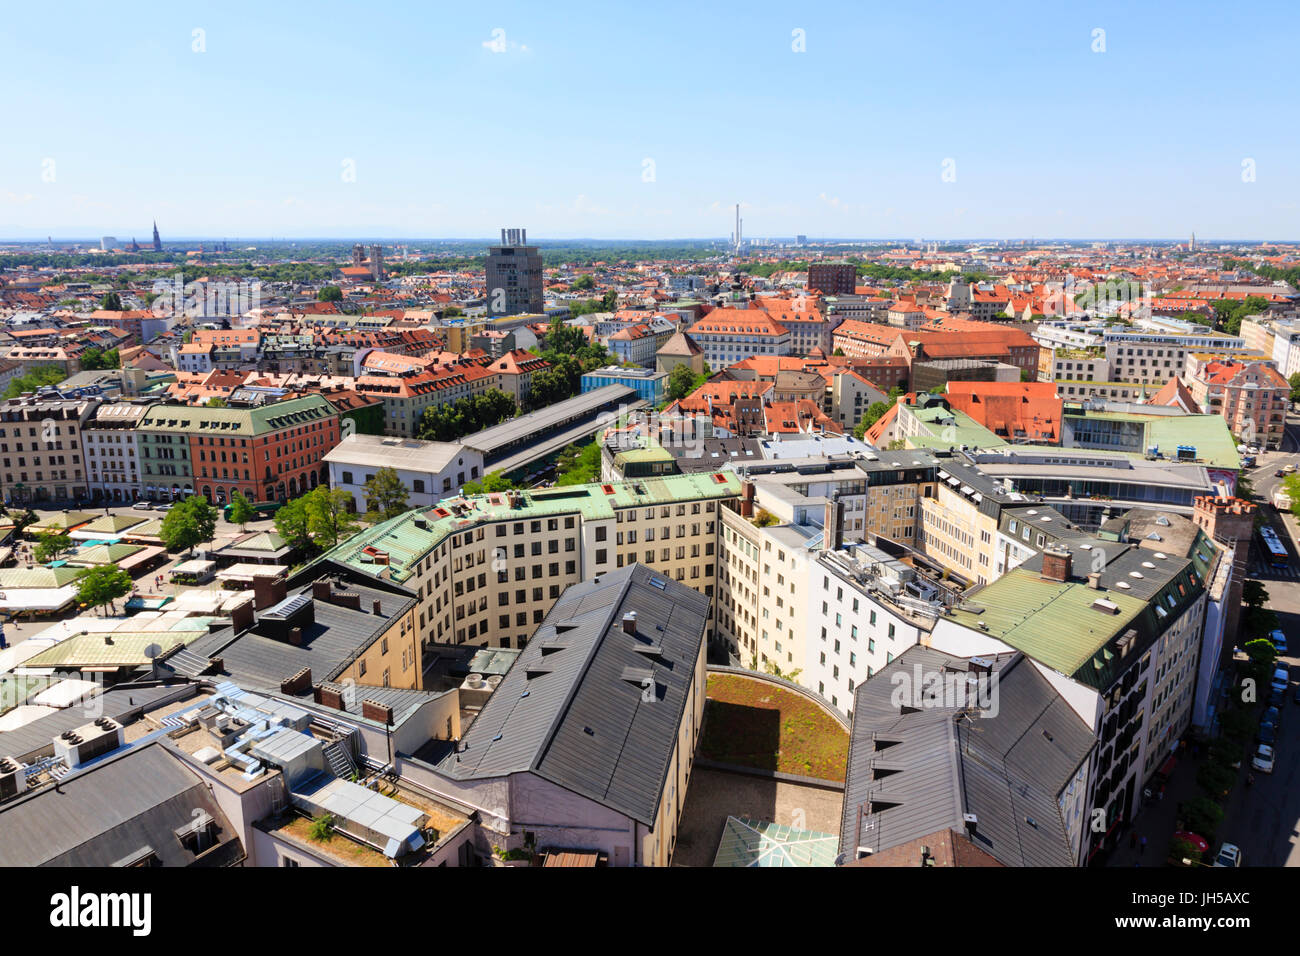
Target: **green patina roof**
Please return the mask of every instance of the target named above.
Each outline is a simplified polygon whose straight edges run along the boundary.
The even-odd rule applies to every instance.
[[[973,447],[988,448],[1005,446],[1009,443],[998,436],[961,411],[945,409],[941,405],[928,408],[908,407],[908,411],[929,431],[929,435],[922,434],[908,437],[906,441],[914,448],[947,448],[965,444]]]
[[[63,530],[75,529],[76,527],[96,518],[96,513],[67,511],[54,514],[28,526],[26,530],[31,531],[47,530],[56,526]]]
[[[155,406],[142,418],[139,428],[144,431],[180,432],[185,434],[248,437],[327,418],[338,413],[321,395],[310,395],[255,408],[242,408],[174,405],[164,404]]]
[[[207,633],[206,626],[196,631],[199,619],[190,618],[184,622],[190,630],[93,633],[76,635],[65,639],[25,662],[23,667],[72,667],[143,666],[150,663],[144,652],[151,644],[158,644],[165,653],[178,644],[187,645]]]
[[[670,452],[659,446],[650,447],[630,450],[622,452],[615,456],[616,463],[661,462],[672,462],[674,458]]]
[[[413,573],[413,565],[450,535],[500,521],[518,521],[575,514],[586,520],[614,519],[615,509],[666,505],[734,497],[740,494],[741,482],[733,472],[684,475],[674,475],[519,492],[520,506],[512,509],[506,493],[475,496],[463,499],[445,499],[439,506],[450,513],[439,517],[434,509],[414,510],[363,530],[312,562],[332,561],[377,577],[383,575],[396,582],[405,582]],[[457,516],[444,507],[455,501],[467,501],[471,509]],[[369,549],[388,555],[388,565],[362,559]],[[426,523],[424,528],[417,527],[416,520]]]
[[[1035,572],[1017,568],[986,586],[971,597],[971,603],[983,609],[982,614],[964,610],[955,610],[951,618],[964,626],[987,633],[1061,673],[1074,676],[1113,638],[1127,630],[1146,609],[1147,601],[1113,590],[1097,591],[1080,582],[1063,583],[1044,580]],[[1111,615],[1092,610],[1091,606],[1099,597],[1119,606],[1119,613]]]
[[[100,517],[76,530],[92,532],[107,532],[114,533],[146,523],[149,519],[133,515],[109,515]]]
[[[88,564],[113,564],[121,561],[143,550],[143,546],[130,544],[119,543],[110,545],[104,544],[95,546],[81,550],[68,558],[69,562],[83,565]]]
[[[80,576],[82,568],[59,567],[57,568],[34,568],[28,569],[18,568],[0,569],[0,589],[12,589],[35,588],[44,589],[62,587],[75,581]]]

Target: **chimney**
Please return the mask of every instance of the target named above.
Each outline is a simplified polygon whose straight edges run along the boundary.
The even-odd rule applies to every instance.
[[[319,685],[313,686],[313,699],[317,703],[335,710],[345,710],[343,699],[341,694],[336,690]]]
[[[1065,548],[1055,545],[1043,551],[1043,564],[1040,579],[1064,583],[1070,580],[1072,565],[1072,557],[1070,552]]]
[[[237,635],[250,629],[253,625],[255,617],[254,610],[254,600],[249,599],[240,604],[231,611],[231,618],[233,629]]]
[[[754,503],[755,489],[754,484],[750,481],[745,481],[742,487],[742,496],[739,504],[741,517],[752,518],[754,513]]]
[[[836,550],[840,547],[842,534],[840,512],[841,506],[837,499],[832,497],[827,499],[825,506],[823,528],[823,548],[830,550]]]
[[[367,719],[374,720],[390,726],[393,722],[393,712],[392,708],[372,700],[367,699],[362,701],[362,716]]]
[[[303,668],[292,676],[282,681],[280,687],[281,693],[292,696],[296,696],[306,691],[312,685],[310,668]]]
[[[622,620],[622,628],[625,633],[635,636],[637,632],[637,615],[635,611],[631,611],[624,614]]]
[[[969,838],[974,838],[977,831],[977,816],[972,813],[963,813],[963,820]]]
[[[319,601],[330,602],[332,587],[331,581],[327,578],[323,578],[313,582],[312,588],[313,598]]]
[[[289,643],[294,646],[302,646],[303,632],[301,627],[292,627],[289,632]]]
[[[280,602],[287,596],[287,586],[285,580],[277,575],[254,575],[254,601],[256,610],[263,610]]]
[[[1090,589],[1099,590],[1100,588],[1100,572],[1092,572],[1087,575],[1087,584]]]
[[[381,602],[379,599],[375,599],[372,605],[373,614],[380,617],[382,613],[381,608]]]

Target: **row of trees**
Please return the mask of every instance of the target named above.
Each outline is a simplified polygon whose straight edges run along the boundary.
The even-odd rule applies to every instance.
[[[570,445],[561,451],[556,463],[556,484],[562,486],[591,483],[599,480],[600,468],[600,445],[593,441],[584,446]]]
[[[105,351],[92,347],[85,349],[80,358],[80,365],[83,370],[104,370],[121,368],[119,351],[116,347]]]
[[[585,373],[610,364],[614,359],[604,346],[588,339],[582,329],[564,324],[557,319],[551,323],[540,351],[535,352],[549,363],[551,367],[532,376],[530,394],[525,404],[526,411],[542,408],[577,395],[581,387],[581,376]]]
[[[61,367],[53,365],[42,365],[31,368],[23,375],[10,380],[3,393],[3,398],[7,399],[16,397],[24,392],[35,391],[44,386],[56,385],[61,382],[67,377],[66,373]]]
[[[500,423],[515,415],[518,409],[514,398],[498,389],[489,389],[483,393],[446,404],[428,407],[422,415],[417,432],[417,438],[444,442],[455,441],[469,434]]]

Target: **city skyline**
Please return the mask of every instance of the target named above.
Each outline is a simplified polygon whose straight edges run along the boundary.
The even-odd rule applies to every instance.
[[[237,8],[179,11],[156,4],[152,14],[127,23],[101,7],[83,6],[65,22],[22,9],[1,43],[25,117],[0,155],[0,237],[17,240],[143,233],[155,217],[173,237],[493,236],[501,222],[520,221],[546,239],[726,239],[739,200],[747,236],[1077,238],[1221,236],[1281,240],[1295,234],[1298,134],[1284,121],[1288,30],[1259,31],[1206,3],[1185,6],[1177,18],[1113,4],[1078,13],[1016,4],[997,11],[890,9],[864,14],[842,3],[793,12],[775,4],[704,10],[668,3],[652,18],[633,10],[564,17],[506,4],[488,13],[397,8],[364,19],[340,4],[323,4],[308,18],[295,9],[259,9],[255,23]],[[1280,4],[1266,4],[1256,13],[1282,27],[1298,14]],[[112,106],[84,93],[104,82],[113,87]],[[1225,132],[1206,133],[1205,116],[1231,117]],[[1197,63],[1231,63],[1233,78]]]

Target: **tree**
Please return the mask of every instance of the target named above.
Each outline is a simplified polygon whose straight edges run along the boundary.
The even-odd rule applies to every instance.
[[[112,611],[114,602],[132,591],[133,583],[129,573],[113,565],[100,565],[83,570],[76,580],[78,584],[77,598],[80,603],[91,608],[107,605]]]
[[[21,536],[25,528],[35,523],[39,520],[38,516],[30,509],[26,509],[16,514],[11,515],[14,522],[16,536]]]
[[[693,392],[696,386],[696,375],[688,364],[683,363],[676,366],[670,372],[665,392],[666,398],[670,401],[680,401]]]
[[[462,489],[462,494],[467,495],[493,494],[512,490],[518,487],[515,483],[506,479],[501,471],[489,472],[482,480],[473,480],[465,484]]]
[[[188,498],[171,508],[162,522],[159,535],[165,547],[171,552],[192,551],[198,544],[213,540],[218,513],[205,497],[195,495]]]
[[[321,288],[316,295],[319,302],[337,302],[342,301],[343,297],[342,291],[339,286],[331,285],[326,285]]]
[[[72,549],[72,539],[57,526],[53,526],[46,532],[38,536],[35,551],[35,558],[38,563],[43,564],[57,559],[60,555]]]
[[[304,498],[300,497],[287,502],[276,511],[273,518],[278,533],[288,546],[296,550],[305,551],[311,547],[310,518]]]
[[[594,288],[594,278],[590,275],[584,275],[573,282],[570,286],[570,291],[580,291],[589,290]]]
[[[228,519],[231,523],[238,524],[242,531],[247,523],[255,517],[256,513],[252,505],[241,492],[236,491],[231,499],[228,514]]]
[[[13,398],[27,391],[36,391],[45,386],[56,385],[63,381],[67,376],[63,368],[55,365],[43,365],[30,368],[23,376],[11,379],[7,385],[3,394],[3,399]]]
[[[594,441],[579,450],[575,445],[568,446],[562,454],[562,458],[571,450],[575,453],[567,457],[567,467],[561,468],[558,461],[556,485],[563,486],[590,483],[598,480],[600,469],[600,445]]]
[[[103,296],[100,305],[101,310],[106,311],[123,311],[123,307],[118,293],[114,292],[109,292]]]
[[[1291,389],[1289,399],[1293,403],[1300,402],[1300,371],[1290,376],[1289,383]]]
[[[308,528],[315,546],[323,550],[334,547],[357,530],[357,522],[349,506],[353,502],[352,494],[344,489],[328,489],[322,486],[315,489],[301,499],[305,502],[308,521]]]
[[[833,352],[833,356],[845,356],[845,353],[842,347],[836,347]]]
[[[367,517],[377,521],[390,519],[409,510],[407,503],[409,491],[401,481],[395,469],[388,467],[379,469],[373,477],[366,481],[363,487],[365,494]]]

